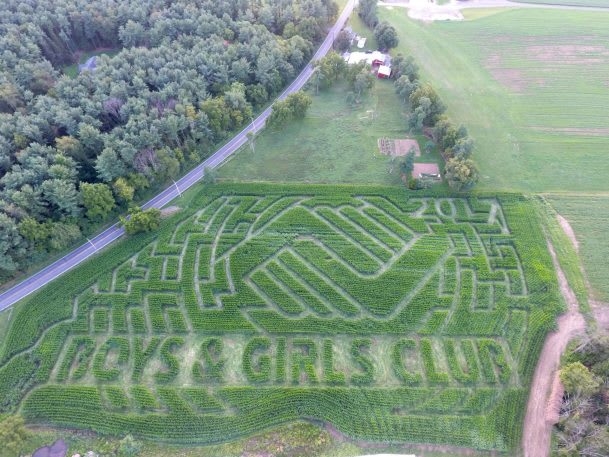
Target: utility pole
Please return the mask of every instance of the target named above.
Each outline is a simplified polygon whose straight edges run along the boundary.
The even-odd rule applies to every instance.
[[[252,152],[255,152],[255,133],[252,131],[251,131],[247,133],[248,142]]]

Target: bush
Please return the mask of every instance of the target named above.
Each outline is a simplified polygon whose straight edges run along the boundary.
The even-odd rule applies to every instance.
[[[121,217],[120,220],[125,229],[126,233],[130,235],[155,230],[159,227],[161,213],[159,209],[155,208],[151,208],[144,210],[138,207],[132,207],[129,211],[129,216],[126,218]]]

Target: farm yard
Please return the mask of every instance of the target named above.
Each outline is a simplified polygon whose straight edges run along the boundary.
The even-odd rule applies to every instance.
[[[399,173],[388,173],[391,167],[390,158],[379,154],[378,137],[400,138],[404,136],[406,129],[406,116],[405,109],[395,95],[393,84],[389,81],[378,80],[370,93],[363,97],[360,105],[352,109],[344,102],[348,91],[344,85],[339,84],[313,96],[313,102],[306,117],[300,122],[289,124],[279,129],[266,129],[256,138],[254,152],[247,144],[229,161],[218,170],[219,178],[229,180],[329,183],[365,183],[391,185],[400,185]],[[426,154],[426,159],[438,160],[438,153]]]
[[[375,441],[398,440],[456,445],[485,450],[510,451],[518,444],[520,422],[529,382],[545,335],[561,310],[551,264],[533,205],[517,194],[456,198],[430,193],[408,198],[400,187],[230,185],[202,188],[185,209],[164,222],[159,233],[127,239],[28,300],[13,319],[1,359],[0,384],[4,412],[19,406],[29,422],[118,434],[127,427],[138,436],[179,443],[206,444],[232,439],[304,417],[327,421],[347,436]]]
[[[413,55],[421,67],[423,78],[431,82],[447,105],[449,116],[465,125],[476,142],[476,155],[482,177],[478,187],[482,189],[500,189],[532,192],[559,191],[587,192],[605,191],[609,165],[605,152],[609,146],[609,115],[605,107],[609,104],[608,79],[609,63],[609,13],[536,9],[519,9],[503,11],[474,20],[459,22],[422,23],[409,19],[404,8],[379,8],[380,18],[388,20],[397,28],[400,38],[399,52]],[[463,14],[477,17],[478,11],[463,9]],[[487,15],[494,10],[484,10]]]

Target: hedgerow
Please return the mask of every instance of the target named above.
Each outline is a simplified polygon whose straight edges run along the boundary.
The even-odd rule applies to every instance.
[[[509,194],[466,198],[437,193],[406,194],[399,188],[227,184],[205,189],[184,209],[163,223],[158,233],[131,236],[27,300],[12,322],[0,360],[0,413],[20,409],[30,423],[94,430],[99,432],[184,443],[213,443],[243,436],[268,427],[304,418],[328,421],[347,435],[368,440],[428,442],[512,452],[519,441],[522,414],[529,384],[543,341],[561,309],[555,277],[535,208],[522,196]]]

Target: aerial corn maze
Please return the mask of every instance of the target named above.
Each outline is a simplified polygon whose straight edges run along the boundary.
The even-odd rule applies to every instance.
[[[555,276],[536,212],[525,196],[510,194],[462,198],[436,194],[409,194],[399,188],[235,185],[208,186],[180,212],[164,222],[159,232],[128,238],[27,300],[13,320],[0,361],[0,412],[20,411],[29,423],[121,434],[127,431],[144,438],[183,443],[214,443],[233,439],[299,419],[331,424],[350,438],[388,442],[424,442],[509,451],[518,445],[529,384],[545,334],[553,327],[560,309]]]

